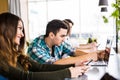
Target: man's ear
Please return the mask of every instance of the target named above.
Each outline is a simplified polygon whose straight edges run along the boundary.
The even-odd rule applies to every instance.
[[[55,36],[53,32],[50,32],[49,34],[50,38],[54,38],[54,36]]]

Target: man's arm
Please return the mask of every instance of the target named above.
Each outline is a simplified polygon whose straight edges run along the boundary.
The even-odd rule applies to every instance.
[[[80,56],[72,57],[70,57],[58,60],[55,62],[53,63],[56,64],[77,64],[81,62],[86,61],[92,59],[95,61],[97,60],[97,53],[95,52],[93,53],[91,53]]]
[[[90,53],[98,51],[97,50],[97,48],[86,48],[82,49],[80,48],[76,48],[74,52],[75,52],[75,56],[79,56]]]
[[[78,48],[83,49],[92,48],[97,46],[97,43],[95,42],[91,42],[93,43],[84,44],[80,44],[80,47]]]

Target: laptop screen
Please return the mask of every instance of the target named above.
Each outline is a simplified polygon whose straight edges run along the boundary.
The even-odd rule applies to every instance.
[[[112,47],[113,37],[109,38],[108,38],[106,42],[106,46],[105,50],[104,61],[108,63],[111,50]]]
[[[95,66],[107,66],[109,61],[110,54],[112,46],[113,38],[108,39],[110,38],[108,38],[106,42],[105,50],[100,51],[98,54],[99,54],[98,59],[96,62],[92,62],[88,65]]]

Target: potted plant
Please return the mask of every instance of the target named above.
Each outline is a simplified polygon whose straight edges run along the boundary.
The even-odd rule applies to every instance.
[[[120,41],[120,0],[116,0],[116,3],[112,3],[112,8],[113,6],[114,10],[111,14],[110,17],[113,17],[116,21],[116,52],[118,52],[118,48]],[[104,21],[104,23],[108,23],[109,21],[107,20],[109,19],[104,16],[102,16]]]

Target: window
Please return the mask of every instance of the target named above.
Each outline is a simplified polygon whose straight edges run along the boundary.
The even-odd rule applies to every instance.
[[[99,0],[93,0],[95,1],[87,0],[28,0],[29,18],[30,39],[33,39],[38,36],[42,34],[45,34],[45,31],[47,22],[53,19],[60,19],[62,20],[67,18],[72,20],[74,23],[75,24],[72,29],[73,29],[72,32],[74,34],[91,34],[100,38],[103,39],[103,36],[114,35],[115,33],[115,21],[112,19],[109,20],[111,21],[107,24],[104,23],[102,17],[103,15],[108,16],[109,16],[112,10],[111,5],[111,3],[115,0],[111,0],[109,1],[108,12],[104,13],[100,12],[100,7],[98,5]]]

